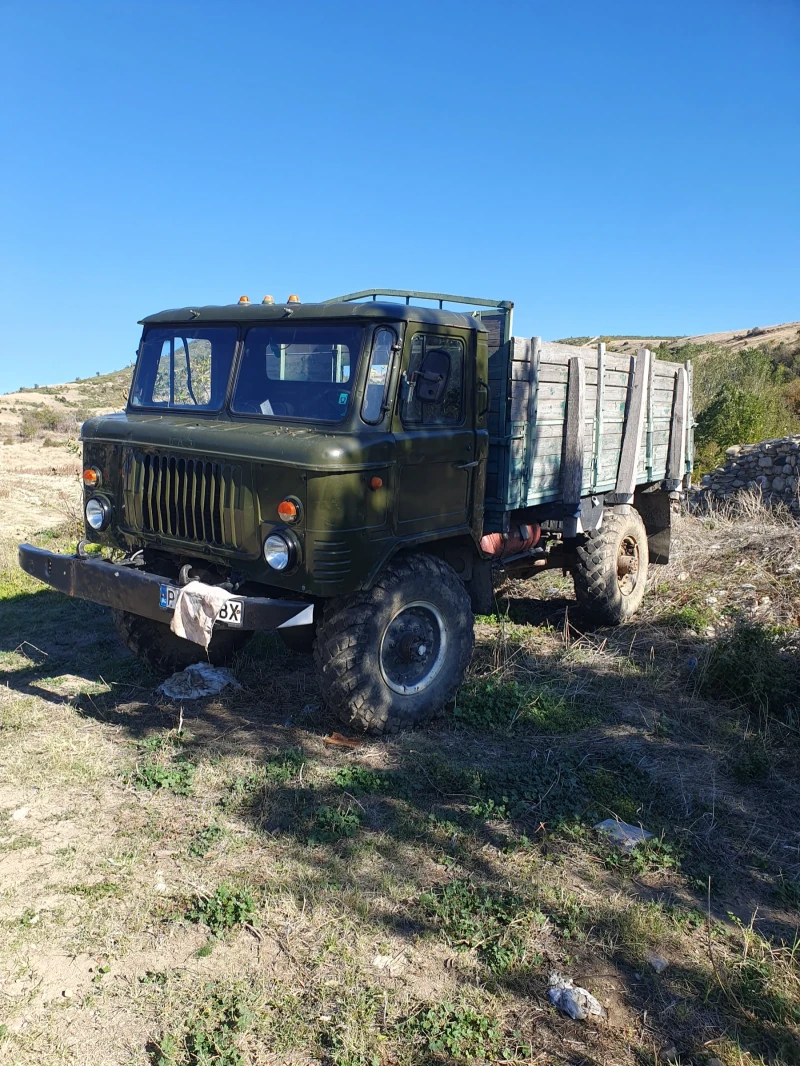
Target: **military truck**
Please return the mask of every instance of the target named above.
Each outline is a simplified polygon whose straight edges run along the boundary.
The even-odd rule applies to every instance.
[[[415,725],[442,711],[462,681],[472,653],[474,614],[494,611],[493,576],[498,570],[525,577],[556,567],[572,574],[578,604],[599,625],[624,623],[643,602],[649,564],[668,561],[671,503],[688,483],[692,466],[691,366],[656,359],[643,347],[634,355],[512,336],[512,302],[417,291],[374,289],[312,304],[289,300],[171,309],[146,317],[125,412],[91,419],[82,426],[86,531],[75,555],[55,554],[24,543],[18,552],[22,569],[57,589],[111,607],[117,629],[130,650],[161,672],[180,668],[207,656],[215,664],[227,660],[258,630],[274,631],[292,650],[311,650],[325,703],[351,727],[377,734]],[[173,633],[169,618],[180,589],[192,580],[230,592],[207,651]],[[105,558],[86,544],[117,550]]]

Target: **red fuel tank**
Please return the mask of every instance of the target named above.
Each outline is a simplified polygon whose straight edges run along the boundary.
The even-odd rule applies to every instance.
[[[486,534],[481,541],[481,548],[484,552],[497,558],[503,558],[529,550],[538,544],[541,534],[540,526],[536,523],[530,523],[512,527],[508,534],[496,533]]]

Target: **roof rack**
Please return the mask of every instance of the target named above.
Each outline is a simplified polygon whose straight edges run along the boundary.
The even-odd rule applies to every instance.
[[[407,306],[414,300],[425,300],[437,302],[441,311],[445,302],[474,306],[484,310],[477,310],[472,314],[481,319],[495,319],[494,329],[498,330],[498,343],[508,341],[511,335],[513,302],[414,290],[390,289],[367,289],[326,300],[322,303],[351,302],[369,299],[377,303],[378,298],[384,296],[403,298]]]
[[[413,290],[381,289],[367,289],[322,301],[323,303],[350,302],[369,298],[375,303],[379,296],[403,297],[407,305],[411,303],[411,299],[423,299],[433,301],[438,301],[440,310],[445,302],[465,304],[487,308],[510,310],[514,307],[513,302],[462,296]]]

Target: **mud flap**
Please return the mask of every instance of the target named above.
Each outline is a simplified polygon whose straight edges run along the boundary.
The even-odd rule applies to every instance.
[[[634,506],[641,516],[647,532],[650,564],[663,565],[669,563],[671,538],[671,506],[670,493],[661,491],[645,492],[636,490],[634,497]]]

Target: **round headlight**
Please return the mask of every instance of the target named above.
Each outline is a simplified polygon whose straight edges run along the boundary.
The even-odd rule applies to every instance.
[[[270,567],[279,571],[285,570],[290,564],[292,560],[293,548],[289,541],[281,533],[272,533],[265,539],[263,552],[265,560]]]
[[[91,529],[97,532],[104,530],[109,524],[111,520],[111,508],[107,501],[98,497],[93,497],[88,500],[86,504],[85,513],[86,520]]]

